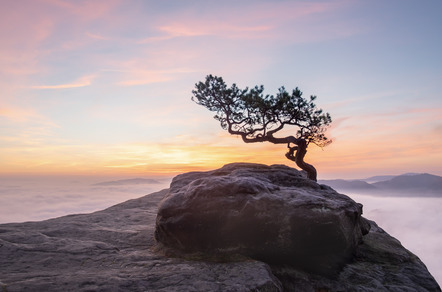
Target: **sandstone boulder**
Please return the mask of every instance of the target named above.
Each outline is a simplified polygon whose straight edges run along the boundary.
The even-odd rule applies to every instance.
[[[335,276],[344,265],[352,259],[356,248],[368,230],[368,223],[361,217],[362,205],[324,185],[320,185],[306,178],[303,173],[283,165],[275,165],[269,166],[257,164],[235,163],[214,171],[186,173],[175,177],[171,184],[170,191],[161,202],[156,221],[155,239],[165,247],[186,253],[201,252],[211,254],[240,254],[272,264],[287,264],[311,272],[328,276]]]

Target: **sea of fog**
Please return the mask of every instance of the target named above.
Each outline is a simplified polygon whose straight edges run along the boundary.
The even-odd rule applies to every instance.
[[[158,183],[132,184],[108,185],[98,185],[104,182],[113,182],[123,180],[125,178],[102,177],[0,177],[0,223],[32,221],[37,221],[61,216],[70,214],[83,213],[88,213],[104,209],[113,205],[132,199],[137,198],[169,187],[172,178],[152,178]]]
[[[346,193],[355,201],[363,204],[363,216],[368,219],[375,221],[381,228],[401,242],[403,246],[415,254],[422,260],[436,280],[441,286],[442,282],[442,193],[440,197],[389,197],[387,193],[383,196],[379,193],[375,196],[363,194],[352,194]]]
[[[0,223],[36,221],[57,217],[69,214],[87,213],[103,209],[130,199],[137,198],[169,187],[171,178],[156,179],[157,183],[117,185],[95,185],[98,183],[117,180],[122,178],[86,177],[59,177],[55,178],[45,177],[24,177],[0,177]],[[402,245],[418,256],[425,264],[438,283],[442,284],[442,197],[391,197],[378,195],[345,193],[364,206],[364,217],[376,221],[379,226],[402,243]]]

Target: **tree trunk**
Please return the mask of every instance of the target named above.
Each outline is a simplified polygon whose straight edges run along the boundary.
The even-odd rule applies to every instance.
[[[244,142],[247,143],[263,142],[267,141],[276,144],[288,144],[292,143],[298,146],[293,147],[289,147],[290,149],[286,156],[289,159],[293,161],[303,170],[307,172],[308,178],[314,181],[317,181],[317,172],[314,166],[305,162],[304,158],[307,152],[307,143],[305,139],[301,138],[297,138],[293,136],[290,136],[282,138],[277,138],[272,135],[261,136],[252,138],[247,138],[247,134],[241,133],[241,136]],[[239,134],[239,132],[229,131],[232,134]],[[296,154],[293,153],[296,149]]]
[[[307,152],[307,145],[305,140],[303,139],[299,139],[299,140],[295,147],[289,147],[289,151],[286,155],[287,158],[295,162],[299,168],[300,167],[303,170],[307,172],[307,177],[312,180],[316,182],[317,180],[317,172],[314,166],[305,162],[304,158]],[[296,150],[296,154],[294,156],[294,154],[295,149]]]

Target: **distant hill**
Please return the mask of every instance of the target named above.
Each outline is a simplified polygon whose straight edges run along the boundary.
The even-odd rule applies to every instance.
[[[126,179],[113,181],[103,182],[97,183],[92,185],[101,186],[111,186],[130,185],[150,184],[157,184],[161,183],[157,180],[153,179],[137,178],[132,178],[134,179]]]
[[[371,184],[374,183],[378,182],[383,181],[389,180],[397,176],[393,175],[380,175],[378,176],[373,176],[368,178],[362,179],[361,180]]]
[[[420,174],[412,175],[408,174],[395,177],[389,180],[373,183],[373,185],[377,187],[382,189],[395,190],[411,190],[422,189],[434,191],[442,191],[442,177],[425,173],[426,174]]]
[[[349,180],[337,179],[335,180],[319,180],[318,183],[327,185],[335,189],[358,190],[373,190],[377,189],[376,186],[361,180]]]
[[[361,180],[371,184],[373,183],[377,183],[378,182],[390,180],[398,176],[394,175],[378,175],[380,176],[375,176],[364,179],[361,179]],[[418,175],[418,173],[407,173],[405,174],[400,175],[402,176],[409,176]]]
[[[359,192],[363,194],[398,196],[442,196],[442,177],[426,173],[423,174],[407,173],[399,176],[376,176],[365,179],[355,180],[344,180],[340,179],[334,180],[319,180],[318,182],[329,186],[339,191],[346,191]]]

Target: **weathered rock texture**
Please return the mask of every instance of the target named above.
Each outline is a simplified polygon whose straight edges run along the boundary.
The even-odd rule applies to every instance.
[[[283,285],[283,291],[297,291],[314,292],[318,291],[337,292],[358,292],[362,291],[367,292],[408,292],[441,291],[440,287],[417,256],[404,248],[398,240],[392,237],[379,227],[374,221],[369,221],[371,225],[370,233],[364,237],[364,243],[358,246],[354,260],[345,266],[344,268],[336,278],[332,279],[312,274],[286,266],[271,266],[272,271],[279,279]]]
[[[67,216],[45,221],[7,224],[0,224],[0,292],[23,291],[207,291],[356,291],[442,291],[422,262],[414,255],[405,249],[398,241],[387,234],[372,221],[369,233],[363,237],[363,243],[356,247],[355,256],[352,262],[344,266],[340,273],[334,278],[325,277],[286,265],[269,264],[243,257],[226,257],[220,262],[220,258],[200,257],[169,257],[158,251],[154,238],[155,221],[159,203],[169,191],[165,190],[138,199],[129,201],[95,213]]]
[[[362,240],[363,233],[368,233],[368,223],[361,218],[362,206],[348,197],[304,177],[301,172],[283,165],[268,166],[256,164],[234,163],[214,171],[182,174],[173,179],[169,192],[161,203],[157,216],[155,236],[158,241],[168,247],[185,252],[224,253],[236,253],[274,264],[287,264],[308,271],[329,276],[335,276],[345,264],[351,261],[356,248]]]
[[[192,261],[176,258],[168,258],[153,251],[154,242],[153,235],[158,203],[167,191],[162,191],[135,200],[131,200],[108,209],[90,214],[67,216],[45,221],[0,225],[0,292],[25,291],[165,291],[281,291],[281,285],[265,263],[250,260],[220,263],[201,261]]]

